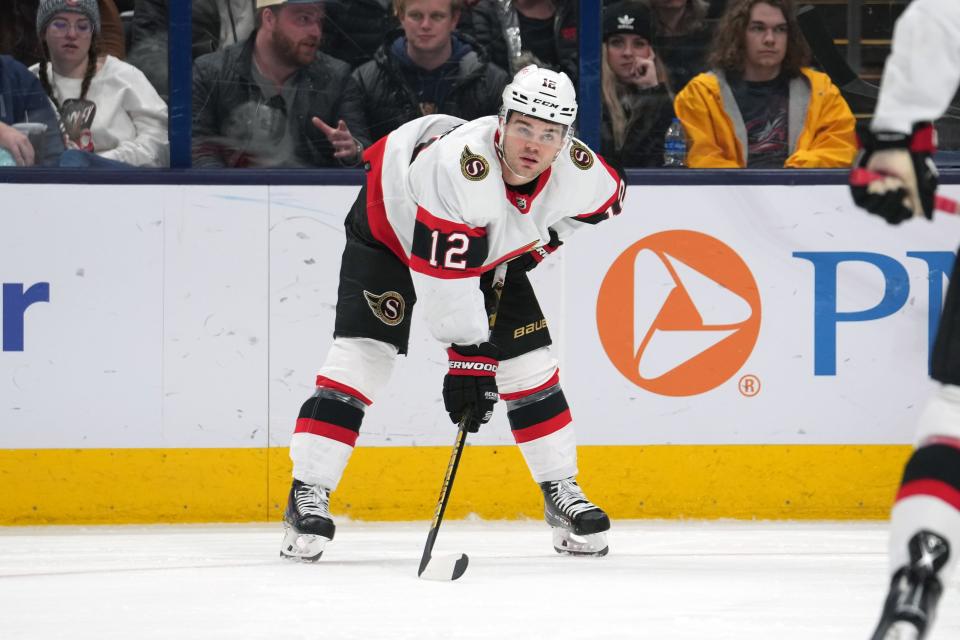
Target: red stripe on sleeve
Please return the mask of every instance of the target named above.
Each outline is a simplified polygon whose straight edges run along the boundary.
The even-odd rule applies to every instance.
[[[901,487],[895,499],[896,502],[914,496],[927,496],[939,499],[950,505],[955,509],[960,510],[960,492],[954,487],[944,482],[937,480],[926,479],[924,480],[917,480],[909,482]]]
[[[433,277],[443,279],[458,279],[472,277],[479,277],[482,273],[482,268],[467,268],[460,270],[443,269],[438,266],[431,266],[428,261],[415,255],[411,255],[409,262],[409,268],[414,271]]]
[[[620,177],[616,170],[611,167],[599,154],[595,154],[596,157],[614,180],[615,187],[613,193],[598,209],[593,212],[579,215],[575,218],[588,218],[607,211],[619,197],[620,193]]]
[[[349,429],[329,423],[309,418],[298,418],[296,424],[295,433],[307,433],[331,439],[340,442],[349,446],[354,447],[359,434]]]
[[[470,237],[483,237],[487,235],[486,227],[472,227],[466,224],[443,219],[435,216],[422,206],[418,206],[416,217],[417,221],[422,223],[431,230],[439,230],[442,234],[462,233]]]
[[[569,408],[554,417],[543,422],[521,429],[512,431],[515,441],[519,444],[524,443],[541,438],[556,432],[572,422],[572,417]]]

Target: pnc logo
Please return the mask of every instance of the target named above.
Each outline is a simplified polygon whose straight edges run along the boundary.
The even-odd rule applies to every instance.
[[[744,364],[754,348],[760,328],[761,306],[757,284],[747,265],[733,249],[709,235],[687,230],[670,230],[649,236],[633,244],[614,261],[602,283],[597,302],[597,323],[600,339],[606,354],[620,373],[637,385],[653,393],[670,396],[691,396],[711,390],[731,378]]]

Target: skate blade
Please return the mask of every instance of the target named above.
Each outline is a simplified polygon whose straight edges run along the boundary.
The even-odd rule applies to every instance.
[[[553,544],[556,552],[562,555],[603,557],[608,554],[609,550],[605,533],[599,533],[583,535],[578,535],[564,529],[553,528]]]
[[[322,556],[325,546],[330,540],[324,536],[300,533],[288,525],[284,526],[284,535],[280,552],[281,557],[288,559],[309,562],[316,562]]]
[[[464,574],[468,565],[469,559],[466,554],[448,554],[450,555],[431,556],[423,570],[418,573],[418,577],[429,580],[440,581],[451,581],[456,580]]]

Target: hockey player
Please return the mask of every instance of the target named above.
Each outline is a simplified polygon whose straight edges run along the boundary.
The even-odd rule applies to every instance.
[[[960,548],[960,261],[951,276],[932,357],[931,374],[941,385],[921,414],[915,448],[906,466],[891,517],[890,553],[891,585],[873,640],[916,640],[927,636],[944,584],[953,571]],[[960,5],[954,0],[915,0],[903,13],[895,28],[892,51],[884,70],[880,98],[869,130],[862,135],[862,150],[855,165],[886,176],[859,187],[853,180],[852,194],[857,204],[895,224],[917,216],[932,218],[938,174],[932,160],[936,137],[931,121],[944,113],[960,82]]]
[[[293,481],[284,518],[283,556],[316,561],[336,530],[329,512],[330,493],[335,490],[354,447],[366,408],[373,402],[388,379],[396,356],[407,352],[412,307],[419,298],[432,335],[446,346],[450,367],[443,381],[443,404],[455,424],[465,417],[470,432],[489,420],[499,393],[505,402],[512,434],[545,500],[545,514],[557,552],[604,556],[609,519],[605,512],[586,498],[576,481],[577,461],[574,429],[540,307],[526,273],[579,227],[600,222],[620,212],[625,187],[621,174],[571,135],[577,112],[576,92],[567,75],[528,65],[504,88],[500,114],[467,122],[449,115],[429,115],[401,126],[365,151],[366,183],[346,218],[346,245],[342,259],[333,343],[318,377],[316,391],[301,407],[292,441]],[[494,330],[490,338],[483,294],[489,293],[494,266],[511,260]],[[544,327],[538,331],[514,333],[524,326]]]

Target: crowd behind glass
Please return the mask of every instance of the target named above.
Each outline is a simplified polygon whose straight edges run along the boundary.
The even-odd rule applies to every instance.
[[[576,84],[579,68],[577,0],[192,0],[192,163],[194,167],[353,167],[361,165],[363,149],[402,124],[425,114],[444,113],[470,119],[498,113],[501,92],[516,71],[531,62],[567,73]],[[622,0],[603,2],[601,82],[602,110],[600,153],[625,167],[686,166],[694,168],[825,168],[850,166],[856,150],[855,116],[829,77],[811,66],[811,54],[798,25],[793,0]],[[105,167],[169,167],[167,0],[15,0],[0,7],[0,166]]]

